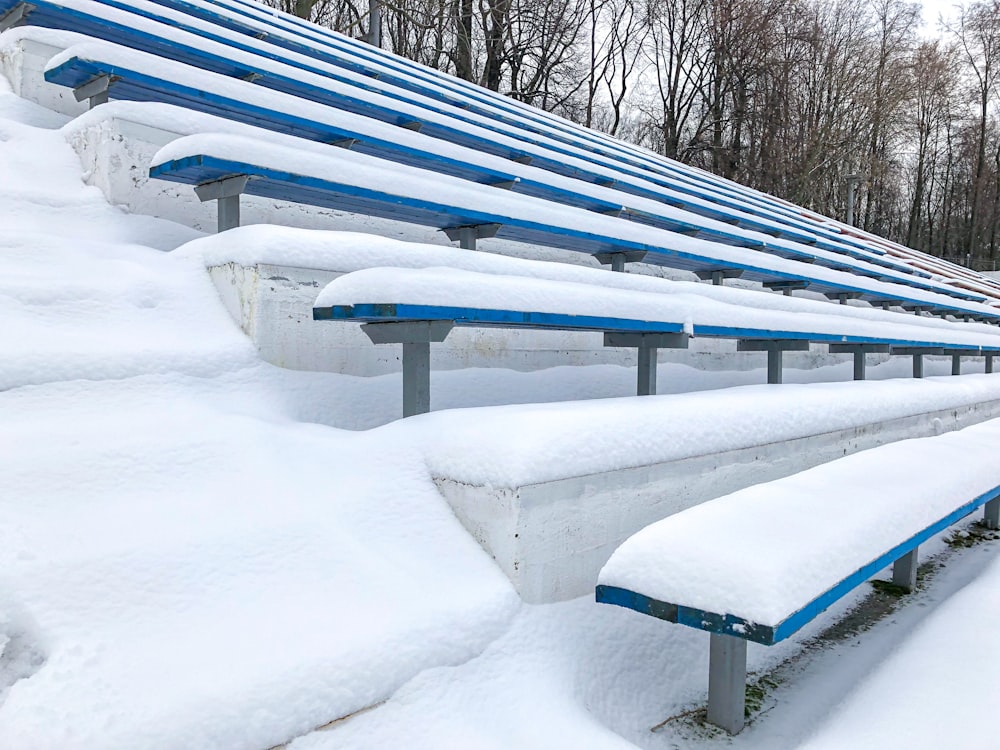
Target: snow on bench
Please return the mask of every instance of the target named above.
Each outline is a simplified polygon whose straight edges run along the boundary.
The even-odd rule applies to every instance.
[[[596,159],[592,149],[519,130],[492,117],[469,114],[467,108],[442,104],[439,98],[406,92],[355,72],[289,52],[281,55],[280,49],[228,29],[170,9],[139,0],[113,5],[92,0],[42,0],[30,5],[14,5],[12,0],[0,0],[0,12],[12,6],[6,26],[30,19],[31,23],[52,26],[67,24],[96,37],[115,41],[233,77],[251,80],[258,85],[381,119],[392,124],[419,127],[432,136],[516,159],[528,159],[547,170],[601,184],[615,184],[630,192],[637,188],[630,183],[644,179],[674,196],[659,196],[656,190],[644,195],[727,222],[736,222],[748,226],[761,223],[750,216],[771,217],[781,237],[823,243],[824,248],[877,262],[885,251],[875,246],[851,241],[815,222],[803,222],[791,213],[775,213],[742,201],[739,194],[727,197],[704,187],[713,181],[708,175],[679,178],[674,164],[666,161],[667,171],[642,169],[611,158]],[[78,95],[99,103],[106,97],[113,77],[102,75],[76,87]],[[885,266],[899,268],[893,260],[883,260]]]
[[[277,12],[260,9],[255,14],[247,11],[251,6],[194,0],[153,0],[157,4],[256,39],[266,39],[268,43],[300,55],[379,79],[381,83],[415,93],[503,123],[509,128],[516,128],[575,145],[586,144],[589,150],[603,153],[612,159],[653,167],[672,179],[690,183],[696,190],[703,190],[706,185],[743,203],[750,202],[779,213],[790,219],[800,220],[799,211],[770,196],[709,174],[697,171],[546,112],[521,104],[451,77],[423,75],[424,69],[415,63],[399,61],[381,50]],[[863,257],[885,252],[870,243],[859,243],[848,237],[848,244],[863,248]]]
[[[996,336],[971,333],[958,326],[934,331],[933,339],[926,328],[899,323],[856,319],[821,312],[839,308],[819,302],[816,315],[755,307],[744,308],[686,294],[655,294],[517,276],[494,275],[440,268],[422,269],[374,268],[346,274],[330,283],[315,299],[313,319],[363,322],[363,329],[374,344],[403,343],[403,417],[424,413],[430,410],[430,343],[443,341],[455,326],[603,331],[606,346],[639,348],[637,395],[655,394],[658,348],[687,348],[689,338],[697,336],[738,339],[742,350],[768,351],[769,383],[781,383],[781,353],[786,350],[806,350],[811,342],[828,343],[834,351],[886,351],[908,354],[932,352],[977,355],[1000,351]]]
[[[105,77],[109,82],[102,97],[167,103],[215,115],[278,132],[345,147],[390,160],[606,214],[614,214],[663,229],[739,247],[743,247],[927,290],[948,292],[948,287],[939,282],[926,283],[907,277],[917,274],[911,266],[838,248],[832,251],[814,247],[812,238],[805,237],[806,244],[773,237],[774,229],[764,226],[764,232],[749,232],[655,201],[567,177],[457,145],[444,146],[441,141],[376,120],[326,106],[110,43],[87,43],[74,46],[52,60],[46,73],[46,81],[78,89]],[[860,256],[861,260],[846,260],[843,255]],[[788,292],[797,287],[785,285]]]
[[[47,81],[80,90],[103,78],[109,82],[100,97],[174,104],[278,132],[349,148],[383,158],[602,213],[614,214],[659,228],[730,245],[749,248],[865,276],[950,294],[950,287],[940,282],[922,282],[909,276],[930,276],[905,264],[834,245],[826,248],[809,236],[793,241],[773,237],[779,230],[765,224],[760,231],[747,231],[653,200],[521,164],[494,155],[452,144],[445,146],[439,140],[343,110],[339,110],[109,43],[88,43],[72,47],[52,60],[45,75]],[[798,286],[783,285],[789,293]]]
[[[944,435],[902,441],[862,451],[786,478],[744,489],[666,518],[638,532],[621,545],[600,572],[596,599],[711,633],[708,720],[736,734],[743,727],[747,640],[770,646],[790,637],[840,598],[893,562],[893,581],[907,590],[915,586],[918,545],[985,505],[985,524],[994,530],[1000,521],[1000,474],[994,457],[1000,436],[1000,419]]]
[[[196,185],[203,199],[219,199],[222,226],[236,226],[239,222],[238,200],[241,193],[335,208],[436,227],[467,245],[466,238],[486,235],[598,255],[629,255],[707,276],[735,267],[748,279],[776,285],[806,281],[813,290],[833,296],[845,295],[885,304],[900,304],[944,314],[970,315],[992,320],[1000,317],[997,309],[974,302],[963,302],[934,293],[680,235],[644,225],[478,185],[404,165],[391,165],[367,155],[339,149],[333,154],[234,137],[206,134],[178,139],[157,152],[150,171],[150,176]]]

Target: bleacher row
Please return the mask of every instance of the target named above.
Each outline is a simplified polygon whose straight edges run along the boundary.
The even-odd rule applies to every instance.
[[[217,201],[219,232],[239,227],[241,195],[327,207],[439,229],[468,252],[490,237],[589,254],[619,273],[562,264],[507,263],[495,273],[465,268],[367,268],[338,277],[314,300],[314,320],[360,324],[373,344],[403,344],[403,416],[430,410],[430,347],[458,327],[601,332],[605,346],[638,349],[638,395],[655,394],[658,349],[687,347],[692,338],[734,339],[742,351],[767,351],[769,384],[782,382],[782,353],[825,343],[831,352],[854,355],[854,379],[865,379],[865,355],[875,352],[913,356],[913,376],[923,377],[923,356],[949,354],[958,376],[962,357],[984,357],[987,373],[1000,349],[1000,285],[992,279],[834,222],[783,201],[675,162],[246,0],[0,0],[0,29],[72,31],[72,43],[49,60],[44,78],[98,108],[112,99],[173,105],[246,126],[240,133],[207,131],[178,138],[163,147],[148,166],[151,177],[192,186],[200,201]],[[709,719],[734,732],[742,728],[747,639],[769,644],[787,636],[885,564],[896,561],[901,582],[914,586],[917,544],[980,506],[991,528],[1000,524],[1000,492],[989,482],[976,497],[943,496],[929,516],[888,542],[880,537],[862,551],[876,561],[847,560],[847,574],[769,620],[750,607],[741,615],[681,599],[691,593],[631,575],[636,569],[661,570],[670,566],[659,545],[633,545],[602,580],[598,599],[712,632]],[[691,272],[711,286],[620,272],[639,262]],[[758,284],[755,289],[717,288],[733,277]],[[880,523],[887,527],[906,510],[901,499]],[[752,500],[743,516],[759,517]]]

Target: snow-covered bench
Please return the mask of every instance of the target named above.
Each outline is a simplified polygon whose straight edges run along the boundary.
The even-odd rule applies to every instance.
[[[650,262],[687,270],[706,276],[724,269],[738,268],[745,278],[766,283],[807,282],[811,289],[830,295],[846,294],[875,302],[890,300],[941,314],[968,315],[997,320],[1000,314],[994,307],[909,287],[685,236],[567,206],[555,204],[402,165],[389,165],[377,158],[340,149],[333,155],[321,150],[242,138],[207,134],[177,139],[157,153],[149,174],[154,177],[195,185],[202,199],[219,199],[223,226],[239,225],[238,201],[242,193],[333,208],[436,227],[461,240],[468,236],[492,236],[597,255],[637,255]]]
[[[53,59],[45,72],[47,81],[85,92],[97,81],[105,81],[99,97],[169,103],[274,131],[325,143],[345,146],[370,155],[601,213],[616,215],[670,231],[738,247],[742,247],[852,273],[932,291],[951,292],[950,286],[918,279],[930,276],[904,264],[802,235],[795,241],[773,236],[782,231],[777,223],[765,224],[756,231],[737,230],[730,224],[672,207],[658,200],[641,197],[514,162],[510,159],[455,144],[444,147],[440,140],[355,113],[364,103],[341,110],[105,42],[76,45]],[[786,290],[807,286],[807,282],[778,284]],[[483,141],[493,141],[495,135],[483,132]]]
[[[995,530],[1000,522],[1000,473],[996,461],[1000,422],[996,420],[941,436],[908,440],[873,448],[779,480],[747,488],[668,517],[633,535],[620,546],[600,572],[596,600],[710,632],[708,720],[735,734],[743,728],[747,640],[770,646],[791,636],[842,597],[892,563],[894,582],[909,591],[916,583],[918,545],[985,505],[985,525]]]
[[[678,165],[665,161],[647,163],[650,155],[535,111],[510,113],[493,101],[480,102],[481,112],[473,105],[475,97],[457,100],[399,73],[374,80],[371,67],[341,45],[335,54],[304,54],[300,44],[282,45],[257,38],[266,31],[248,37],[245,18],[229,23],[226,14],[197,2],[143,2],[106,3],[99,0],[40,0],[30,5],[0,0],[0,14],[9,7],[8,22],[69,27],[224,75],[253,81],[257,85],[399,125],[417,127],[437,138],[510,159],[529,161],[543,169],[598,185],[614,184],[620,190],[726,223],[770,234],[924,278],[930,275],[886,256],[886,251],[873,243],[862,243],[815,222],[806,222],[781,203],[728,183],[720,186],[707,174],[693,179]],[[75,87],[78,95],[100,103],[115,85],[127,92],[110,70],[81,81],[71,70],[63,70],[64,82]]]
[[[782,351],[808,349],[810,342],[828,343],[835,351],[885,351],[914,355],[915,361],[926,352],[977,356],[1000,351],[995,336],[970,333],[957,326],[932,330],[903,322],[878,322],[836,315],[838,307],[816,301],[817,314],[790,313],[786,310],[736,306],[689,294],[660,294],[575,283],[443,269],[372,268],[344,275],[327,285],[317,298],[313,310],[314,320],[359,321],[374,344],[403,343],[403,417],[426,412],[430,409],[430,343],[443,341],[454,326],[541,329],[603,332],[606,346],[638,348],[639,356],[637,395],[656,393],[657,348],[687,348],[690,336],[737,339],[743,351],[768,351],[768,383],[781,383]]]

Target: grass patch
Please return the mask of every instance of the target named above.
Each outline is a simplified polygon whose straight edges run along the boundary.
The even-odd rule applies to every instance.
[[[910,593],[907,589],[890,581],[882,580],[872,580],[869,583],[877,592],[895,597],[902,597]]]
[[[957,529],[943,539],[948,546],[956,549],[972,547],[984,542],[1000,540],[1000,533],[994,530],[989,529],[984,525],[982,521],[978,521],[963,529]]]
[[[752,714],[756,713],[760,711],[769,692],[773,690],[779,686],[779,681],[773,677],[763,676],[757,681],[751,684],[747,684],[745,690],[745,709],[744,713],[746,718],[750,718]]]

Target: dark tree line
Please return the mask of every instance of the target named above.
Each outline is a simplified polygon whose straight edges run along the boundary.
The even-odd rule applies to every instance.
[[[922,38],[918,5],[896,0],[858,2],[822,0],[270,0],[274,4],[427,65],[637,143],[658,152],[831,216],[844,217],[847,175],[861,175],[854,221],[861,227],[924,251],[981,268],[994,268],[1000,254],[1000,0],[983,0],[963,6],[937,39]]]

